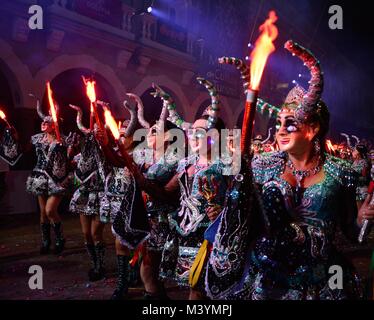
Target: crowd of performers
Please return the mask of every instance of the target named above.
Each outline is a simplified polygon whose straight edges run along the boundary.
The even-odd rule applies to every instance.
[[[151,124],[144,119],[144,107],[139,96],[130,93],[124,105],[131,117],[119,126],[117,136],[103,122],[97,110],[100,105],[107,120],[108,104],[92,100],[90,126],[86,128],[82,122],[82,108],[70,105],[77,113],[76,121],[80,134],[60,135],[58,131],[58,106],[55,101],[49,116],[44,113],[38,100],[37,111],[42,120],[41,132],[31,137],[37,157],[37,162],[26,182],[26,190],[37,197],[40,210],[41,244],[40,254],[48,254],[51,247],[51,228],[54,233],[54,253],[59,254],[64,250],[65,242],[58,206],[64,196],[70,196],[70,211],[79,215],[84,241],[92,267],[88,273],[89,281],[96,281],[105,278],[105,245],[102,234],[107,224],[115,238],[118,271],[117,284],[111,299],[124,299],[128,295],[130,258],[141,257],[140,275],[147,299],[167,299],[167,293],[163,284],[167,279],[176,281],[179,286],[190,288],[189,299],[360,299],[364,297],[363,283],[352,265],[333,245],[338,227],[350,241],[357,242],[364,223],[369,227],[374,218],[374,204],[370,204],[374,178],[374,150],[357,138],[346,135],[347,143],[335,145],[325,139],[329,128],[329,111],[321,96],[323,89],[322,72],[318,61],[308,50],[289,40],[285,47],[304,62],[312,73],[308,91],[299,86],[292,89],[281,106],[275,107],[259,98],[257,110],[276,119],[274,141],[257,136],[252,140],[251,153],[240,156],[240,172],[228,174],[226,156],[213,157],[211,149],[218,144],[231,155],[238,151],[233,142],[235,134],[232,129],[225,147],[219,137],[225,125],[219,116],[220,104],[216,89],[209,81],[198,77],[198,82],[207,88],[212,102],[201,117],[190,124],[181,118],[171,95],[154,84],[154,96],[162,98],[163,106],[158,122]],[[8,123],[1,141],[1,158],[14,165],[22,153],[15,129]],[[187,140],[189,153],[180,158],[171,146],[171,131],[178,132]],[[249,69],[241,59],[223,57],[218,62],[233,65],[239,70],[246,86],[249,80]],[[344,271],[343,287],[331,288],[329,268],[335,265],[341,266]],[[140,126],[145,129],[147,148],[139,149],[133,132]],[[218,138],[206,133],[214,128]]]

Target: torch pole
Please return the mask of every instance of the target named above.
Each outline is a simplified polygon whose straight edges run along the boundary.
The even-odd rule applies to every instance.
[[[91,101],[90,108],[90,130],[93,131],[94,127],[94,115],[93,104]]]
[[[258,96],[258,91],[256,90],[248,89],[247,94],[245,106],[245,111],[243,121],[242,133],[241,142],[241,149],[243,155],[249,155],[251,148],[251,140],[253,132],[256,109],[256,105]]]
[[[59,129],[58,118],[54,123],[55,128],[56,138],[59,143],[61,142],[60,130]]]
[[[5,118],[3,119],[2,119],[6,124],[8,128],[11,128],[11,126],[9,122],[8,122],[6,118]]]
[[[104,127],[101,121],[100,120],[97,109],[97,105],[96,101],[94,102],[92,102],[93,110],[95,118],[95,122],[96,122],[100,129],[104,129]]]

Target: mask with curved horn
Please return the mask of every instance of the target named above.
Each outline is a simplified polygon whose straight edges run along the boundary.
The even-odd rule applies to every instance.
[[[207,128],[208,130],[214,127],[218,117],[218,113],[220,109],[219,105],[220,103],[216,88],[214,86],[211,82],[201,77],[197,77],[197,81],[201,84],[205,86],[205,87],[208,91],[210,96],[211,96],[211,104],[212,105],[207,108],[206,112],[209,116],[208,120],[207,121]]]
[[[36,106],[37,112],[39,116],[42,120],[43,121],[48,122],[52,122],[52,120],[53,120],[51,116],[48,116],[44,114],[41,106],[40,101],[34,94],[30,93],[29,92],[29,96],[35,98],[36,100]]]
[[[155,90],[155,92],[150,93],[155,97],[160,97],[163,101],[163,105],[164,107],[165,105],[169,112],[169,117],[166,119],[173,123],[180,128],[184,130],[189,130],[192,126],[192,124],[183,120],[181,116],[177,113],[175,104],[173,98],[157,85],[153,82],[152,86]]]
[[[127,93],[125,94],[132,98],[136,101],[138,110],[137,109],[137,114],[138,120],[140,124],[143,128],[149,129],[150,127],[150,126],[149,122],[145,120],[144,115],[144,106],[141,99],[138,95],[131,93]]]
[[[236,66],[236,67],[240,72],[243,83],[244,93],[246,93],[249,87],[250,81],[250,70],[249,68],[242,59],[237,58],[233,57],[222,57],[217,60],[221,64],[228,64]],[[256,108],[262,115],[266,111],[267,111],[270,118],[272,117],[276,117],[278,112],[280,111],[280,108],[274,106],[270,104],[259,98],[257,100]]]
[[[356,140],[356,143],[354,147],[355,148],[359,145],[360,141],[360,139],[356,136],[354,135],[350,136]]]
[[[239,70],[241,75],[241,79],[243,80],[243,84],[244,92],[247,92],[250,82],[250,70],[249,68],[242,59],[240,59],[233,57],[227,57],[226,56],[218,58],[218,62],[221,64],[228,64],[233,65]]]
[[[260,98],[257,99],[256,110],[262,114],[264,114],[265,111],[269,112],[268,113],[269,118],[276,118],[281,109],[266,102]]]
[[[301,59],[308,68],[311,74],[311,78],[309,82],[309,86],[308,90],[303,97],[299,105],[295,111],[295,116],[300,122],[304,122],[308,120],[312,114],[318,112],[318,103],[321,97],[323,89],[323,73],[321,69],[320,63],[313,54],[313,53],[308,50],[300,45],[291,40],[289,40],[285,43],[284,47],[294,55]]]
[[[272,128],[269,128],[268,133],[268,135],[266,139],[261,142],[261,144],[264,144],[270,140],[271,136],[271,134]]]
[[[126,128],[124,133],[125,137],[127,137],[131,136],[134,132],[136,126],[137,120],[137,114],[135,105],[133,108],[127,101],[124,101],[124,107],[129,111],[130,115],[130,120]]]
[[[73,109],[77,111],[76,123],[78,128],[82,133],[86,134],[90,133],[90,130],[88,129],[83,125],[82,118],[83,113],[81,108],[75,105],[69,104],[69,106]]]
[[[340,133],[342,134],[340,135],[345,137],[347,142],[347,146],[351,149],[353,149],[349,135],[344,133]]]

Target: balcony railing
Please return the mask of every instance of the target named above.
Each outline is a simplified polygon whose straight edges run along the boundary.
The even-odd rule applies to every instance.
[[[191,56],[196,55],[193,49],[197,47],[196,42],[197,38],[191,33],[181,27],[166,20],[159,19],[150,14],[135,14],[135,9],[129,5],[117,0],[54,0],[50,8],[54,13],[64,17],[67,19],[71,18],[77,21],[79,16],[81,17],[81,23],[88,20],[101,22],[92,25],[98,29],[107,25],[106,32],[112,28],[113,33],[118,34],[118,30],[123,30],[122,36],[126,37],[127,34],[130,40],[136,40],[148,46],[175,53],[177,52]]]

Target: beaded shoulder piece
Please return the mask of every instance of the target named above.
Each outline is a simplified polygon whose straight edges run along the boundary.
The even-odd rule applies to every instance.
[[[177,171],[178,173],[183,172],[188,165],[194,164],[197,160],[197,156],[195,155],[191,155],[185,158],[180,160],[178,164]]]
[[[31,138],[31,143],[34,145],[38,143],[42,138],[43,140],[44,134],[45,133],[40,133],[33,135]]]
[[[327,154],[325,163],[324,168],[325,172],[342,185],[349,188],[356,187],[357,183],[358,176],[356,172],[352,169],[352,165],[347,161]]]
[[[279,152],[263,153],[264,154],[254,156],[251,164],[255,182],[259,184],[264,184],[269,181],[273,179],[274,177],[278,176],[283,172],[286,156],[285,152],[281,152],[277,151]]]

